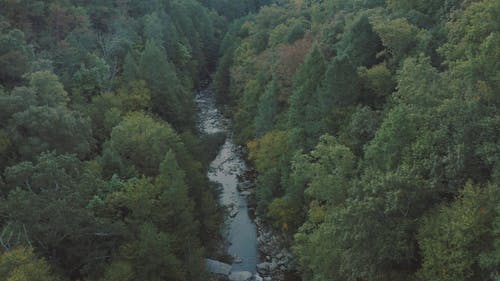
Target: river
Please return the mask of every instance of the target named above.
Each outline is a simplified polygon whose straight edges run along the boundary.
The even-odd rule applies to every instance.
[[[238,179],[247,169],[245,163],[238,152],[238,147],[233,143],[230,122],[217,108],[213,91],[210,85],[205,85],[202,89],[197,92],[195,100],[198,108],[198,128],[203,134],[226,133],[227,137],[217,156],[210,165],[208,176],[211,181],[218,183],[221,187],[221,192],[219,200],[220,204],[227,208],[229,214],[226,219],[226,238],[229,245],[227,251],[236,259],[232,266],[232,271],[247,271],[254,274],[256,271],[256,266],[258,262],[257,236],[256,225],[249,216],[247,199],[244,192],[239,192],[237,188],[238,184]]]

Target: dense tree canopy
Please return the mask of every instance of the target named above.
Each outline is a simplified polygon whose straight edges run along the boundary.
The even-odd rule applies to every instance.
[[[410,280],[455,281],[496,280],[500,279],[500,118],[497,110],[500,105],[500,2],[496,0],[150,0],[50,0],[0,1],[0,281],[77,281],[186,281],[207,280],[203,258],[213,253],[223,228],[223,213],[206,173],[219,136],[199,136],[192,92],[212,75],[216,98],[232,122],[235,142],[243,146],[256,175],[255,201],[257,216],[281,234],[294,256],[289,265],[306,280],[346,280],[355,281]]]
[[[286,236],[296,256],[296,268],[306,280],[495,280],[499,278],[497,232],[499,179],[498,80],[499,74],[498,1],[329,1],[281,1],[260,10],[258,14],[234,22],[225,37],[233,44],[227,44],[216,77],[223,87],[217,89],[224,103],[230,105],[235,122],[236,140],[249,148],[249,157],[257,171],[257,212]]]
[[[205,176],[202,163],[214,152],[204,150],[197,141],[192,91],[212,70],[217,59],[217,49],[229,15],[219,14],[198,1],[2,1],[0,8],[0,280],[204,280],[204,256],[208,255],[219,238],[223,215]]]

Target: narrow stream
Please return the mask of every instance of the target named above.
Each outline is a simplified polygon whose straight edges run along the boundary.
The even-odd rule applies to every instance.
[[[233,143],[231,135],[231,128],[229,120],[223,116],[216,106],[214,94],[209,84],[197,92],[195,100],[198,107],[198,124],[200,131],[206,134],[210,134],[223,132],[228,135],[215,160],[211,163],[208,175],[210,180],[220,184],[222,188],[220,199],[220,204],[226,207],[229,211],[229,215],[226,219],[226,227],[227,239],[229,243],[228,253],[234,257],[235,261],[232,265],[232,271],[247,271],[253,274],[256,272],[256,266],[258,262],[257,237],[255,224],[251,219],[248,212],[247,200],[244,193],[240,193],[237,188],[238,182],[238,176],[242,175],[247,169],[237,150],[237,146]]]

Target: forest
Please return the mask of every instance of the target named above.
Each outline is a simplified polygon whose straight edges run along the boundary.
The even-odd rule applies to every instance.
[[[232,122],[231,130],[254,174],[256,215],[277,233],[293,255],[289,268],[304,281],[500,281],[500,47],[500,0],[4,0],[0,0],[0,281],[184,281],[211,280],[204,261],[219,250],[226,213],[218,201],[219,190],[205,175],[223,140],[219,134],[202,135],[197,130],[194,92],[211,78],[218,105]]]

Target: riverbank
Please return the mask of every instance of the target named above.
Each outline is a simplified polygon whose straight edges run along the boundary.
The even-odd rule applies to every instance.
[[[255,179],[253,173],[249,172],[241,178],[238,188],[241,194],[245,194],[249,200],[251,216],[257,228],[257,245],[260,258],[260,263],[256,264],[258,274],[263,277],[263,280],[284,281],[292,269],[291,264],[293,259],[293,255],[288,249],[285,242],[286,240],[284,236],[265,223],[255,212]]]
[[[285,276],[290,270],[290,264],[292,260],[292,255],[286,246],[284,237],[265,224],[263,220],[256,216],[255,207],[255,176],[244,161],[244,150],[233,143],[230,120],[224,116],[217,107],[210,83],[206,82],[196,95],[196,103],[198,107],[198,128],[203,135],[226,134],[226,140],[219,150],[214,160],[210,163],[207,175],[212,182],[219,187],[220,191],[219,203],[227,210],[224,233],[224,241],[221,246],[221,251],[218,255],[221,261],[225,263],[223,271],[229,274],[225,277],[229,277],[230,272],[241,273],[232,276],[249,276],[245,272],[249,272],[253,275],[260,276],[265,280],[271,280],[276,281],[285,280]],[[208,264],[218,264],[209,259]],[[229,272],[226,266],[230,266]]]
[[[226,139],[214,160],[210,163],[207,175],[212,182],[219,186],[220,191],[219,202],[227,211],[224,232],[224,237],[226,241],[224,249],[231,257],[231,273],[248,272],[252,275],[256,273],[257,265],[260,261],[260,259],[257,248],[257,229],[255,224],[249,215],[247,198],[246,194],[238,190],[239,180],[247,169],[245,161],[241,157],[238,147],[232,142],[230,121],[220,112],[216,105],[214,94],[209,83],[204,83],[203,88],[197,92],[195,101],[198,107],[198,129],[204,135],[225,133]],[[249,276],[246,273],[237,276]],[[228,258],[224,261],[229,262]]]

